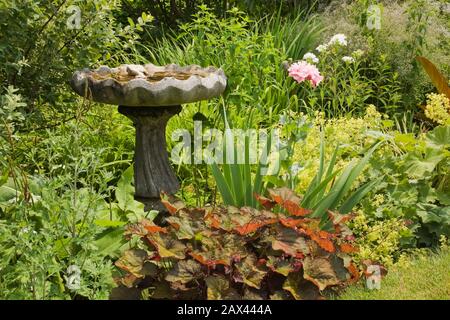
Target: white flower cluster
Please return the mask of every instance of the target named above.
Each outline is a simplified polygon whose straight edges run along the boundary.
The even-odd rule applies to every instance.
[[[303,60],[307,61],[307,62],[315,64],[319,62],[319,60],[315,54],[310,52],[306,53],[303,57]]]
[[[347,46],[347,37],[343,34],[337,34],[333,36],[327,44],[322,44],[317,47],[316,50],[321,53],[325,51],[331,46],[337,45],[342,46]]]
[[[347,46],[347,40],[345,35],[343,34],[335,34],[331,39],[328,44],[330,46],[337,44],[343,46]]]
[[[352,57],[348,56],[344,56],[343,58],[342,56],[342,61],[346,63],[352,63],[356,60]]]

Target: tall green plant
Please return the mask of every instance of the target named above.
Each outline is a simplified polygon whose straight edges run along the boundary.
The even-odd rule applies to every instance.
[[[227,147],[231,145],[233,149],[232,152],[233,158],[230,164],[225,158],[221,170],[217,163],[210,164],[211,171],[216,183],[218,189],[221,195],[225,205],[230,205],[238,207],[250,206],[251,207],[257,207],[257,202],[254,194],[262,194],[264,190],[264,185],[262,180],[265,168],[262,162],[266,159],[262,158],[258,159],[258,163],[255,171],[251,168],[255,166],[250,163],[250,148],[255,147],[250,144],[250,139],[247,134],[244,138],[244,146],[237,147],[234,143],[229,126],[227,125],[223,144],[224,155],[227,155]],[[271,134],[269,136],[262,152],[262,154],[268,155],[271,150],[272,140]],[[244,153],[244,163],[237,163],[238,155],[239,151]]]
[[[287,56],[293,59],[301,59],[303,55],[314,48],[321,34],[325,29],[315,15],[311,14],[311,12],[301,8],[296,10],[288,16],[283,16],[281,6],[278,11],[271,15],[267,16],[255,24],[255,28],[260,30],[261,33],[270,33],[274,38],[274,43],[276,47],[281,49]]]
[[[325,141],[322,134],[320,150],[319,167],[318,171],[304,195],[301,206],[313,210],[311,216],[315,218],[320,218],[322,222],[322,226],[325,228],[330,225],[327,212],[336,210],[341,214],[348,214],[353,208],[380,180],[370,181],[350,192],[353,185],[369,161],[376,149],[380,146],[381,142],[377,142],[367,151],[365,156],[359,161],[353,161],[343,169],[340,174],[341,169],[334,170],[336,162],[338,147],[335,150],[327,167],[325,167]]]

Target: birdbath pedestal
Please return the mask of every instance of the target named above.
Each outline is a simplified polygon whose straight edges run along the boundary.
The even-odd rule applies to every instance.
[[[213,67],[203,68],[196,66],[179,67],[178,65],[159,66],[149,65],[123,65],[117,68],[111,68],[103,66],[95,70],[85,69],[74,73],[71,81],[71,85],[75,92],[86,98],[97,102],[115,105],[119,106],[118,111],[132,120],[136,129],[134,161],[135,200],[145,204],[145,211],[154,209],[160,211],[165,211],[160,201],[161,191],[172,195],[178,191],[179,185],[177,178],[171,167],[167,151],[166,138],[166,126],[169,119],[180,112],[182,104],[213,98],[221,95],[226,87],[227,80],[222,70]]]

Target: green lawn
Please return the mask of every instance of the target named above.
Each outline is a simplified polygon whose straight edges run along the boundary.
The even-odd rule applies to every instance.
[[[450,250],[446,250],[438,254],[429,257],[417,258],[413,260],[410,266],[404,267],[396,267],[389,269],[388,275],[382,281],[380,290],[368,290],[362,283],[350,287],[336,299],[343,300],[450,300]]]

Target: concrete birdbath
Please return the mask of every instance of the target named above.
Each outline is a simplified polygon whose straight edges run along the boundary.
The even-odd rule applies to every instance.
[[[227,80],[223,70],[212,67],[204,68],[195,65],[183,67],[173,64],[165,66],[156,66],[152,64],[145,65],[124,65],[114,68],[103,66],[95,70],[86,69],[75,72],[71,80],[71,86],[77,94],[97,102],[119,106],[118,111],[132,120],[136,129],[134,162],[135,182],[135,199],[145,204],[145,211],[153,209],[162,210],[159,194],[163,191],[172,195],[179,189],[179,183],[170,165],[166,145],[165,131],[167,122],[170,118],[180,112],[182,104],[194,102],[213,98],[221,95],[226,88]]]

